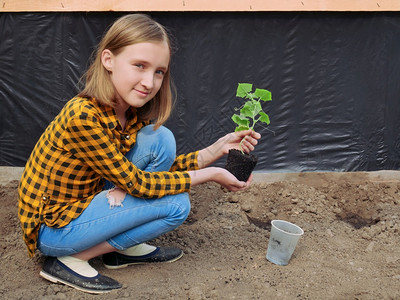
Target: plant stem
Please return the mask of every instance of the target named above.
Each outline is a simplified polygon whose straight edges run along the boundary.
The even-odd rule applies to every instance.
[[[253,113],[252,122],[253,120],[252,126],[248,129],[252,129],[252,131],[254,127],[257,122],[258,122],[259,118],[257,120],[255,119],[256,115],[254,110],[253,112]],[[259,104],[260,102],[260,98],[257,100],[256,100]]]
[[[239,145],[240,145],[240,150],[243,155],[244,153],[242,145],[245,139],[245,137],[243,137]]]

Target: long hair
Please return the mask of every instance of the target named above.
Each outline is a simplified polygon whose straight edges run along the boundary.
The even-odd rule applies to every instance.
[[[102,104],[115,107],[117,103],[115,90],[111,80],[110,75],[103,65],[101,59],[102,52],[106,49],[110,50],[114,55],[118,55],[122,51],[124,47],[138,43],[149,42],[166,42],[169,48],[170,56],[172,52],[171,41],[166,30],[163,26],[144,14],[130,14],[119,18],[108,30],[100,42],[93,60],[85,75],[86,79],[85,86],[78,96],[85,97],[94,98]],[[167,120],[171,113],[173,102],[171,88],[170,67],[168,69],[164,76],[160,89],[151,101],[147,102],[144,106],[137,109],[139,121],[155,120],[155,130]]]

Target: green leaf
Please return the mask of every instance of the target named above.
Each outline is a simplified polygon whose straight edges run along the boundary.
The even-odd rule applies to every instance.
[[[256,89],[254,93],[254,95],[258,98],[259,98],[264,101],[270,101],[272,100],[272,96],[271,92],[265,89]]]
[[[255,109],[254,104],[253,105],[252,101],[248,101],[248,103],[247,101],[241,110],[240,109],[240,114],[246,117],[253,118],[256,114],[254,113]]]
[[[268,115],[262,111],[260,113],[259,111],[260,119],[258,119],[262,122],[267,124],[268,125],[270,124],[270,120]]]
[[[239,126],[235,128],[235,132],[246,130],[250,129],[249,128],[244,126]]]
[[[250,121],[244,116],[235,114],[235,115],[232,116],[232,119],[237,125],[245,127],[246,127],[248,130]]]
[[[255,100],[254,102],[253,100],[254,110],[254,115],[256,115],[260,112],[262,111],[262,107],[260,102]]]
[[[249,118],[254,118],[262,109],[261,104],[256,100],[250,100],[249,102],[248,100],[240,111],[240,114]]]
[[[252,88],[252,84],[246,83],[239,83],[237,89],[237,91],[236,96],[239,97],[244,98],[248,95],[247,94],[251,92]]]

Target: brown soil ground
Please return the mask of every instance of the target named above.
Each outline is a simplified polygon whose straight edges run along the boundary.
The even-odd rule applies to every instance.
[[[134,266],[118,270],[108,270],[103,267],[98,257],[90,262],[103,274],[120,281],[123,285],[122,289],[102,295],[90,295],[65,286],[50,283],[39,276],[43,257],[39,254],[33,259],[29,259],[22,239],[16,212],[16,202],[17,180],[0,186],[1,205],[0,216],[0,255],[2,264],[0,270],[0,299],[7,299],[279,299],[400,299],[400,180],[370,180],[361,173],[353,173],[341,176],[332,176],[328,173],[309,175],[305,173],[295,181],[285,180],[274,182],[261,181],[253,183],[248,191],[230,194],[213,183],[194,188],[191,193],[192,211],[187,221],[175,231],[163,236],[152,244],[180,246],[186,253],[181,260],[173,263]],[[265,259],[271,219],[283,219],[295,223],[304,229],[305,233],[300,241],[288,266],[276,266]]]

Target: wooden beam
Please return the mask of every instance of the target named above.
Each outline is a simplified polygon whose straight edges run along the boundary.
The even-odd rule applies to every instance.
[[[57,12],[98,11],[129,11],[133,12],[156,11],[231,11],[296,11],[400,11],[400,0],[92,0],[88,1],[80,0],[0,0],[0,12]]]

